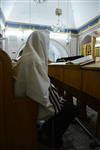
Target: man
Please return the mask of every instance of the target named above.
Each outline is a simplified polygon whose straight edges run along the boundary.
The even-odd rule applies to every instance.
[[[76,115],[77,113],[76,107],[72,104],[71,104],[66,101],[62,100],[58,93],[57,93],[56,89],[50,82],[50,80],[48,76],[48,61],[49,41],[49,35],[48,31],[34,31],[29,37],[26,43],[26,46],[24,47],[22,55],[18,62],[17,67],[17,73],[15,87],[15,92],[16,96],[26,96],[37,102],[39,106],[38,120],[45,120],[42,127],[41,133],[45,134],[44,135],[44,140],[41,138],[43,142],[49,145],[50,146],[55,147],[57,148],[61,146],[62,142],[62,137],[69,125]]]

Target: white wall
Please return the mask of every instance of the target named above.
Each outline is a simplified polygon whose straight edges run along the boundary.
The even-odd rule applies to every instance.
[[[72,37],[71,42],[69,46],[70,48],[69,47],[70,51],[70,56],[74,56],[78,55],[78,38],[77,40],[78,36],[73,34],[72,33]]]
[[[72,4],[72,7],[74,18],[75,23],[76,27],[77,28],[84,25],[86,23],[97,16],[98,15],[100,15],[100,1],[98,0],[86,0],[82,1],[80,0],[78,1],[74,0]]]
[[[57,24],[57,20],[58,18],[55,14],[55,10],[58,6],[58,1],[56,0],[48,0],[44,3],[42,4],[38,4],[32,0],[1,0],[1,7],[6,18],[6,20],[12,21],[13,22],[17,22],[30,23],[44,25],[51,25]],[[62,15],[60,18],[61,22],[67,27],[73,28],[77,28],[81,26],[89,21],[95,17],[100,14],[100,0],[59,0],[59,6],[62,10]]]
[[[15,59],[19,50],[21,49],[19,48],[23,48],[22,47],[26,41],[27,39],[27,38],[32,31],[31,32],[29,31],[28,33],[26,29],[25,33],[23,30],[14,29],[10,29],[5,31],[5,35],[7,39],[8,43],[8,48],[7,52],[12,59]]]

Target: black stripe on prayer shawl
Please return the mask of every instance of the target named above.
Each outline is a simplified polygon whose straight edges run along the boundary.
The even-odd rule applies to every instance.
[[[50,97],[50,102],[52,103],[55,110],[55,114],[57,114],[60,110],[58,104],[55,102],[57,101],[56,98],[51,89],[50,90],[50,94],[49,99]]]
[[[49,88],[49,99],[51,103],[51,105],[52,103],[55,111],[55,114],[57,114],[56,106],[55,105],[51,94],[51,90]]]
[[[60,102],[60,98],[57,92],[55,87],[51,85],[50,84],[49,93],[49,98],[51,103],[52,103],[55,110],[55,114],[56,114],[61,111],[62,105],[63,107],[62,102]]]

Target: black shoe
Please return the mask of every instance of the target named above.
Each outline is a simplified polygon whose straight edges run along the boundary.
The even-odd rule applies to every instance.
[[[42,144],[52,148],[58,148],[62,147],[63,143],[62,139],[55,140],[54,138],[54,140],[49,138],[45,133],[43,133],[39,135],[38,141]]]
[[[62,139],[60,139],[55,141],[50,145],[54,148],[58,148],[57,149],[62,147],[63,143]]]

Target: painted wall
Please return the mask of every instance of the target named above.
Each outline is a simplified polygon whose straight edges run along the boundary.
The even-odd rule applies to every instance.
[[[45,25],[51,25],[57,24],[58,17],[55,14],[55,10],[58,6],[58,1],[56,0],[48,0],[44,3],[42,4],[38,4],[32,0],[1,0],[1,7],[5,16],[7,21],[19,22],[36,24]],[[95,17],[100,14],[100,0],[59,0],[59,6],[62,10],[62,15],[60,18],[61,23],[63,24],[67,27],[74,28],[78,28],[87,22]]]

